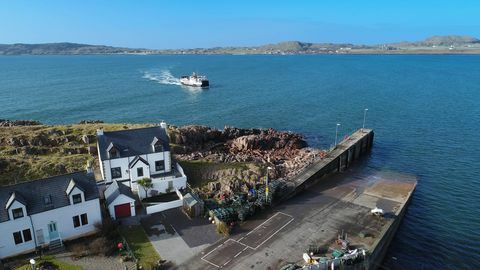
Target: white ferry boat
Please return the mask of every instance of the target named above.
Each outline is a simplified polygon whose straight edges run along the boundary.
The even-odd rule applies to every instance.
[[[209,83],[208,79],[204,76],[198,75],[194,72],[191,76],[182,76],[180,79],[181,84],[189,86],[198,87],[209,87]]]

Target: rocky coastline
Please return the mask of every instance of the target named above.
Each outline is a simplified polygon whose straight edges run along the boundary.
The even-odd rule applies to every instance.
[[[325,152],[318,149],[309,148],[307,143],[301,135],[272,129],[249,129],[226,127],[222,130],[200,125],[193,125],[180,127],[169,125],[168,130],[172,152],[175,159],[181,163],[187,175],[197,187],[211,191],[228,193],[239,191],[263,182],[269,166],[273,169],[268,171],[270,177],[287,179],[296,174],[316,157],[322,156]],[[71,125],[44,125],[38,121],[24,120],[0,120],[0,184],[23,181],[84,169],[87,161],[95,163],[96,155],[96,129],[113,130],[145,127],[153,124],[110,124],[97,120],[87,120]]]

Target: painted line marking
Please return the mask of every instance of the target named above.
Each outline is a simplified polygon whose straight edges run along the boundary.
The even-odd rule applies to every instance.
[[[231,260],[232,259],[229,260],[222,265],[225,266],[226,266]]]
[[[223,244],[220,245],[216,247],[212,250],[203,256],[202,259],[203,259],[213,252],[217,249],[221,247]]]
[[[238,252],[234,257],[235,259],[237,257],[244,251],[248,248],[250,247],[245,247],[242,251]]]
[[[261,226],[263,225],[271,219],[272,219],[279,214],[281,213],[279,212],[276,213],[272,216],[260,224],[252,230],[245,235],[247,236],[251,233],[253,232]]]
[[[218,268],[219,268],[221,267],[203,258],[201,258],[202,260]]]
[[[231,241],[230,240],[237,243],[242,245],[243,246],[253,249],[253,248],[245,244],[233,239],[229,239],[225,242]]]
[[[266,242],[270,239],[276,234],[289,224],[295,219],[293,218],[291,219],[285,224],[280,228],[269,236],[268,238],[258,245],[253,249],[255,250]]]

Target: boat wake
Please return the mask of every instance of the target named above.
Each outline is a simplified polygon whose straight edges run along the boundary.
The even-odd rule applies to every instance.
[[[148,71],[144,72],[143,78],[153,81],[155,81],[161,84],[170,85],[181,85],[180,80],[172,75],[169,70],[162,70],[158,71]]]

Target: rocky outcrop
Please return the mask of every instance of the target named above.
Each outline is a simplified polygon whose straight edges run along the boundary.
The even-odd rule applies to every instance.
[[[192,126],[178,127],[170,126],[169,131],[170,139],[177,159],[185,161],[199,160],[214,164],[228,164],[241,163],[247,165],[243,167],[211,170],[202,170],[201,178],[210,181],[208,185],[209,192],[226,194],[244,190],[257,184],[263,183],[267,166],[272,168],[269,173],[271,178],[282,178],[287,179],[295,175],[313,161],[315,157],[322,157],[323,151],[316,149],[309,148],[306,142],[301,135],[289,132],[277,131],[273,129],[246,129],[227,127],[223,130],[219,130],[204,126]]]
[[[21,126],[27,126],[40,125],[42,124],[38,121],[32,120],[14,120],[0,119],[0,127],[4,127]]]

